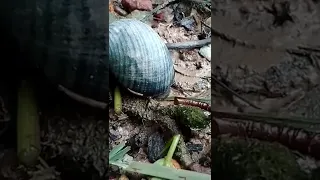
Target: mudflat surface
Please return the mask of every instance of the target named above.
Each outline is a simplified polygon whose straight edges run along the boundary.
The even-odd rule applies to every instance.
[[[320,100],[318,84],[319,84],[319,59],[320,53],[319,49],[320,45],[318,39],[320,39],[320,25],[319,21],[320,5],[318,1],[304,0],[296,0],[288,1],[277,0],[273,1],[214,1],[212,5],[213,8],[212,13],[213,27],[212,38],[213,38],[212,73],[230,87],[253,103],[261,107],[264,112],[277,111],[316,118],[320,118],[320,110],[318,106]],[[217,108],[223,108],[227,107],[236,111],[240,109],[247,111],[257,111],[246,103],[235,98],[228,102],[219,98],[219,94],[224,93],[222,89],[216,87],[217,95],[213,100]]]

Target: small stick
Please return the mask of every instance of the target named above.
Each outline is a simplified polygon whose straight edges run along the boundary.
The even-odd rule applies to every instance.
[[[120,15],[122,16],[126,16],[129,14],[124,10],[122,9],[118,6],[114,6],[114,11]]]
[[[310,51],[318,52],[319,54],[320,50],[320,47],[309,46],[305,46],[299,45],[301,46],[297,46],[298,48],[303,50]]]
[[[180,104],[184,105],[197,107],[204,110],[209,111],[211,111],[211,105],[209,103],[198,101],[200,100],[192,100],[192,98],[187,98],[179,97],[175,97],[174,100],[174,104],[176,105]]]
[[[77,94],[69,90],[61,85],[60,86],[59,84],[58,89],[63,92],[68,96],[73,99],[81,103],[86,104],[92,107],[97,108],[104,109],[108,106],[106,105],[108,104],[101,102],[82,96]]]
[[[215,77],[213,75],[212,78],[215,82],[228,91],[232,94],[248,104],[253,107],[257,109],[261,109],[261,108],[252,103],[248,100],[243,97],[236,92],[220,81]]]
[[[206,79],[204,80],[209,79],[212,77],[205,77],[207,76],[203,77],[199,76],[194,76],[186,74],[182,72],[181,72],[175,68],[174,67],[175,72],[180,74],[184,76],[197,78]]]
[[[159,5],[151,11],[143,18],[142,17],[142,21],[146,21],[150,16],[152,16],[162,9],[169,5],[170,4],[175,2],[178,0],[166,0],[165,2]]]
[[[197,40],[184,42],[174,43],[166,43],[166,45],[168,48],[169,49],[189,49],[198,48],[202,47],[211,43],[211,38],[212,37],[201,40]]]

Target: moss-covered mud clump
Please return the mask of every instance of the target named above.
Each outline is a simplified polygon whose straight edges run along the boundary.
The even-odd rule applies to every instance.
[[[202,129],[209,125],[210,121],[210,117],[209,119],[200,108],[188,106],[173,106],[175,107],[166,108],[162,110],[163,115],[164,114],[167,114],[172,118],[174,119],[179,123],[185,126],[186,127],[193,129]]]
[[[309,179],[307,174],[303,172],[297,162],[293,153],[288,149],[280,144],[263,142],[252,139],[245,139],[226,137],[220,137],[212,142],[213,146],[212,152],[213,163],[212,174],[219,179],[246,180],[292,180],[304,180]]]
[[[312,175],[311,180],[319,180],[320,178],[320,167],[318,167],[318,168],[313,170],[312,173]]]

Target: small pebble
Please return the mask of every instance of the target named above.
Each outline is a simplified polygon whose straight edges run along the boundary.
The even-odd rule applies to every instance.
[[[165,146],[165,143],[162,136],[161,136],[159,132],[154,132],[156,133],[151,134],[148,139],[148,160],[152,163],[156,161],[161,158],[163,158],[160,155]]]
[[[207,60],[211,61],[211,44],[210,44],[207,46],[202,47],[199,51],[199,54],[206,58]]]
[[[121,175],[119,178],[119,180],[129,180],[129,178],[125,175]]]
[[[189,31],[193,30],[196,23],[193,17],[191,16],[184,18],[180,21],[180,25],[185,28],[185,29]]]
[[[190,143],[186,143],[186,146],[190,153],[193,152],[201,152],[203,149],[203,145],[201,144],[196,144],[189,142]]]

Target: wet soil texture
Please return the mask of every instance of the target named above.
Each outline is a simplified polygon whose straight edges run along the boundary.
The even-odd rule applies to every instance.
[[[320,37],[320,28],[319,17],[320,5],[318,1],[304,0],[297,0],[289,1],[277,0],[275,1],[213,1],[212,17],[213,25],[212,38],[214,43],[212,45],[212,74],[224,82],[230,87],[249,99],[261,108],[265,112],[275,112],[279,111],[286,114],[292,112],[297,115],[318,118],[320,114],[318,86],[319,82],[319,69],[320,45],[318,40]],[[246,103],[235,98],[228,102],[217,97],[212,99],[218,108],[229,107],[233,106],[235,111],[256,111],[256,109],[251,107]]]

